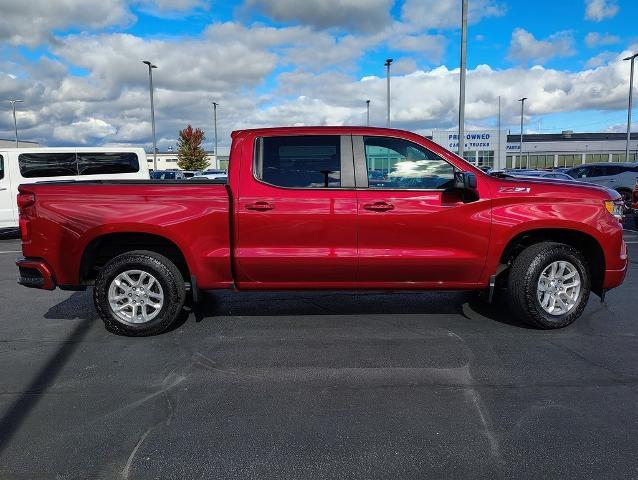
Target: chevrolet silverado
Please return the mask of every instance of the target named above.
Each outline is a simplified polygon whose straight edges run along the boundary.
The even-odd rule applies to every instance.
[[[563,328],[581,315],[592,291],[603,299],[606,291],[623,283],[628,261],[622,226],[623,203],[620,194],[599,186],[553,180],[491,176],[422,136],[401,130],[363,127],[295,127],[246,130],[233,132],[227,183],[213,180],[163,181],[146,180],[57,182],[21,185],[18,198],[23,257],[17,260],[20,284],[34,288],[80,290],[92,286],[96,310],[110,332],[138,337],[163,332],[176,321],[188,294],[197,302],[203,290],[231,288],[239,290],[271,289],[472,290],[484,292],[489,301],[496,290],[504,290],[513,314],[539,328]]]

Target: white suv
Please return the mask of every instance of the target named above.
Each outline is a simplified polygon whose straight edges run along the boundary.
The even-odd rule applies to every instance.
[[[565,172],[567,174],[580,181],[601,185],[618,191],[622,196],[628,208],[631,204],[632,192],[638,176],[638,163],[592,163],[573,168]]]

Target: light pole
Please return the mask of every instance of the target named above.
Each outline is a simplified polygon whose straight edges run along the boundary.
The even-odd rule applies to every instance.
[[[392,64],[393,60],[394,59],[388,58],[385,63],[386,68],[387,82],[387,125],[389,128],[391,123],[390,118],[390,65]]]
[[[460,75],[459,108],[458,147],[458,155],[463,158],[464,152],[464,122],[465,100],[466,59],[467,39],[467,30],[468,0],[462,0],[462,18],[461,41]]]
[[[528,97],[524,97],[518,100],[521,102],[521,109],[520,130],[520,150],[519,165],[520,163],[522,169],[523,155],[523,135],[524,107],[524,103],[527,98]]]
[[[154,107],[154,92],[153,83],[152,70],[158,67],[149,61],[144,61],[142,62],[148,66],[149,76],[150,103],[151,107],[152,134],[153,140],[153,167],[155,172],[157,169],[157,159],[156,136],[155,130]]]
[[[498,99],[498,131],[497,135],[498,135],[497,149],[498,153],[496,162],[495,163],[498,169],[501,169],[500,161],[501,145],[501,97],[499,94]]]
[[[18,99],[8,99],[10,100],[6,100],[12,105],[13,118],[14,122],[15,138],[16,148],[19,148],[18,133],[17,127],[16,112],[16,103],[20,103],[24,102],[24,100]]]
[[[214,144],[215,164],[215,168],[219,170],[220,164],[218,156],[218,146],[217,123],[217,116],[216,114],[218,103],[214,101],[211,101],[214,111]]]
[[[366,100],[367,115],[366,116],[366,126],[370,126],[370,99]]]
[[[638,52],[632,55],[623,59],[624,60],[631,60],[630,74],[628,106],[627,134],[626,147],[626,152],[625,161],[629,163],[629,153],[630,143],[631,125],[632,105],[633,87],[634,65],[635,58],[638,56]]]

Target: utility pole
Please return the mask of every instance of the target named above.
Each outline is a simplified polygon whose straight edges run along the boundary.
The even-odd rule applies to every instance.
[[[18,131],[17,127],[16,110],[16,103],[20,103],[24,102],[24,100],[18,99],[9,99],[8,102],[11,103],[12,107],[13,119],[14,123],[15,139],[15,144],[16,148],[19,148]]]
[[[528,97],[524,97],[518,100],[521,102],[521,107],[520,130],[520,151],[519,164],[522,169],[523,155],[523,133],[524,111],[524,103],[527,98]],[[527,167],[528,163],[526,163]]]
[[[500,157],[501,149],[501,97],[499,94],[498,99],[498,124],[497,129],[498,127],[497,153],[498,151],[497,157],[497,161],[495,162],[499,170],[501,167]]]
[[[391,123],[390,108],[390,66],[394,59],[388,58],[385,63],[386,68],[387,80],[387,127],[390,127]]]
[[[214,144],[215,164],[215,168],[218,169],[220,168],[220,164],[218,154],[218,145],[217,122],[217,115],[216,115],[218,103],[214,101],[211,101],[214,111]]]
[[[638,55],[638,52],[632,55],[623,59],[624,60],[631,60],[630,75],[629,87],[628,110],[627,131],[626,148],[626,152],[625,161],[629,162],[630,137],[631,133],[631,125],[632,107],[633,87],[634,67],[634,63],[635,59]]]
[[[370,126],[370,99],[366,100],[367,113],[366,120],[366,126]]]
[[[463,158],[464,152],[464,142],[465,138],[464,127],[465,103],[465,91],[466,69],[467,30],[468,0],[462,0],[462,14],[461,37],[460,79],[459,106],[458,147],[458,155]]]
[[[157,158],[156,135],[155,125],[154,110],[154,90],[153,83],[152,70],[157,68],[157,66],[148,61],[141,62],[148,66],[149,76],[149,87],[150,95],[151,115],[152,131],[153,149],[153,168],[155,172],[157,169]]]

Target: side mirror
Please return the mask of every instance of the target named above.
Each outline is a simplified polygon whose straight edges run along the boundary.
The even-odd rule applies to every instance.
[[[470,172],[455,172],[454,188],[457,189],[471,191],[476,191],[477,187],[477,179],[475,174]]]

